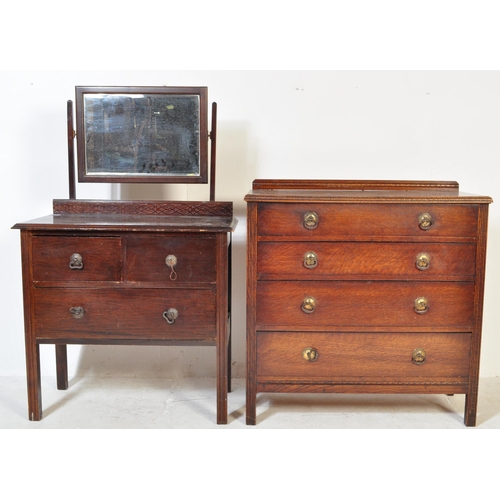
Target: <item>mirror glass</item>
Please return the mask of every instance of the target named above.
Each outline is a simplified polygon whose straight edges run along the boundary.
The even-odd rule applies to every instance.
[[[128,182],[139,180],[146,182],[203,182],[206,159],[201,139],[202,107],[200,94],[153,93],[90,92],[81,94],[80,126],[83,130],[78,142],[80,169],[80,180],[96,181],[100,180]]]

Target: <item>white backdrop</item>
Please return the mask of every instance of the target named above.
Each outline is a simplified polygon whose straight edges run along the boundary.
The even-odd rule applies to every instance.
[[[52,199],[68,197],[66,133],[66,100],[73,99],[75,85],[131,85],[209,86],[209,102],[218,102],[217,200],[233,201],[239,224],[233,238],[233,374],[239,377],[245,377],[245,250],[246,228],[244,196],[255,178],[302,178],[456,180],[464,192],[491,196],[500,203],[500,71],[80,71],[4,71],[0,73],[2,112],[0,116],[1,264],[3,285],[0,291],[2,326],[0,338],[0,375],[23,375],[25,367],[19,232],[10,229],[14,223],[52,213]],[[163,348],[108,346],[69,346],[69,375],[91,373],[108,375],[215,376],[215,357],[212,348]],[[481,376],[499,376],[500,339],[495,328],[500,322],[500,310],[496,303],[500,290],[499,248],[500,225],[498,204],[490,205],[489,235],[481,369]],[[208,186],[137,187],[102,184],[78,184],[77,198],[125,198],[208,199]],[[42,375],[55,375],[54,346],[42,346]]]

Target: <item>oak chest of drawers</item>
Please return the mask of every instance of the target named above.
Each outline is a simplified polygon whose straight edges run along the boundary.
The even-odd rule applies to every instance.
[[[474,427],[476,419],[488,213],[489,197],[461,194],[457,182],[375,181],[314,181],[256,180],[246,197],[248,218],[247,283],[247,424],[256,424],[256,395],[262,392],[405,393],[466,394],[464,424]]]
[[[54,200],[54,215],[15,225],[21,232],[28,394],[28,411],[30,420],[40,420],[42,415],[39,344],[55,344],[58,389],[66,389],[68,385],[66,344],[175,345],[204,345],[217,347],[217,423],[227,423],[227,394],[230,389],[230,290],[231,234],[237,224],[232,214],[232,202],[106,202]]]

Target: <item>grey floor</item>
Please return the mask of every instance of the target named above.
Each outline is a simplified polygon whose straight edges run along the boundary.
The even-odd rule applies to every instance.
[[[216,405],[215,378],[187,378],[174,380],[159,378],[138,377],[122,378],[88,376],[71,378],[67,391],[58,391],[53,377],[42,377],[42,394],[43,420],[31,423],[27,416],[26,378],[20,377],[0,377],[0,429],[245,429],[249,430],[268,429],[466,429],[463,423],[464,395],[426,395],[260,394],[257,400],[257,426],[247,426],[245,422],[245,380],[240,378],[233,379],[233,390],[228,397],[228,425],[217,425],[215,417]],[[477,429],[500,429],[500,377],[480,379]]]
[[[43,420],[31,423],[27,417],[26,385],[24,377],[0,377],[0,470],[2,474],[2,491],[22,491],[26,498],[50,492],[52,498],[101,499],[119,498],[126,499],[168,497],[196,499],[210,496],[299,500],[309,497],[355,499],[382,495],[385,500],[408,498],[497,498],[498,454],[500,447],[500,426],[500,378],[487,378],[480,380],[477,428],[465,427],[463,423],[464,396],[428,395],[358,395],[262,394],[258,396],[257,426],[245,426],[245,379],[233,378],[233,389],[228,398],[229,420],[227,425],[216,425],[215,378],[103,377],[77,375],[70,378],[68,391],[57,391],[54,377],[42,377]]]

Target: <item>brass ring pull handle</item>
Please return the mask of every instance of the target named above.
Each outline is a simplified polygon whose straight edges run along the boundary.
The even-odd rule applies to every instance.
[[[414,364],[421,365],[425,363],[426,359],[426,353],[424,349],[422,348],[417,348],[413,351],[412,356],[412,361]]]
[[[74,318],[79,319],[81,319],[84,315],[84,311],[83,307],[79,306],[75,306],[77,307],[72,307],[71,306],[70,311]]]
[[[174,308],[169,308],[169,309],[163,312],[163,317],[169,324],[173,324],[177,318],[179,314],[177,310]]]
[[[71,255],[69,265],[70,268],[75,270],[79,270],[83,268],[84,267],[82,255],[75,253]]]
[[[307,347],[302,351],[302,355],[303,359],[309,362],[311,362],[316,361],[319,355],[319,353],[317,349],[312,347]]]
[[[310,314],[314,312],[316,307],[316,299],[313,297],[305,297],[304,299],[301,307],[303,312]]]
[[[311,230],[315,229],[318,225],[319,223],[319,219],[318,215],[314,212],[308,212],[304,215],[304,219],[303,224],[305,228]]]
[[[170,268],[171,272],[170,273],[170,279],[174,282],[177,278],[177,274],[174,268],[177,263],[177,257],[174,255],[168,255],[165,260],[166,265]]]
[[[427,253],[423,252],[419,254],[418,254],[416,258],[416,265],[417,269],[422,270],[427,270],[430,266],[430,257]]]
[[[431,215],[428,213],[423,213],[418,216],[418,221],[420,229],[425,230],[429,230],[432,226],[434,222]]]
[[[318,263],[318,257],[316,253],[312,251],[308,251],[304,256],[304,257],[303,265],[308,269],[312,269],[316,267]]]
[[[427,312],[429,308],[429,304],[427,299],[424,297],[420,297],[415,300],[414,311],[419,314],[423,314]]]

